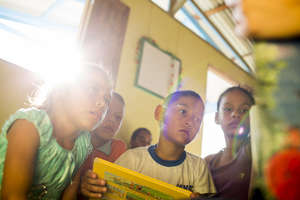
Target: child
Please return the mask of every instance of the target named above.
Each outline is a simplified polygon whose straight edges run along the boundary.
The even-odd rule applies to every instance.
[[[112,85],[109,76],[100,68],[90,64],[84,66],[74,79],[52,88],[40,105],[35,105],[31,108],[18,110],[4,125],[0,138],[0,173],[1,199],[53,199],[68,198],[62,193],[71,191],[77,184],[70,184],[73,177],[80,166],[85,159],[87,154],[91,151],[90,136],[88,132],[94,129],[101,121],[106,112],[111,96]]]
[[[94,151],[89,155],[88,159],[85,163],[89,162],[89,169],[92,169],[94,157],[99,157],[110,162],[114,162],[120,155],[126,151],[126,144],[121,140],[115,139],[113,138],[119,130],[122,123],[123,116],[124,114],[124,110],[125,104],[123,99],[118,93],[114,92],[112,96],[111,102],[109,106],[108,112],[100,126],[94,130],[91,136],[91,141],[94,148]]]
[[[141,147],[129,150],[122,155],[116,162],[118,164],[141,173],[191,191],[193,192],[191,197],[196,197],[201,195],[205,195],[216,192],[214,186],[211,176],[204,160],[196,156],[185,151],[185,146],[194,139],[198,132],[203,118],[204,106],[203,102],[200,96],[193,91],[177,91],[167,97],[163,106],[161,105],[157,106],[155,113],[155,119],[159,122],[160,128],[160,136],[158,144],[147,147]]]
[[[239,200],[244,200],[248,199],[248,194],[251,170],[251,156],[249,134],[250,130],[249,113],[250,107],[256,103],[251,93],[245,89],[240,87],[231,87],[224,91],[220,96],[217,103],[217,110],[215,118],[216,123],[220,125],[224,133],[226,144],[226,148],[214,155],[210,155],[205,158],[211,171],[217,191],[217,196],[220,197]]]
[[[124,114],[124,110],[125,104],[123,99],[118,93],[114,92],[109,107],[108,112],[100,126],[94,130],[91,136],[91,141],[93,146],[93,150],[84,163],[82,167],[82,173],[85,173],[88,169],[92,169],[94,160],[97,156],[101,158],[108,161],[113,162],[123,153],[126,151],[126,145],[123,141],[113,138],[119,130],[122,123],[123,116]],[[80,195],[79,199],[84,199],[84,197]]]
[[[152,135],[150,131],[148,129],[144,128],[139,128],[135,130],[132,135],[131,138],[130,142],[131,148],[141,147],[143,146],[147,146],[151,144],[152,139]]]
[[[164,105],[157,106],[155,113],[155,119],[159,122],[160,128],[160,136],[158,144],[147,147],[141,147],[129,150],[120,156],[116,163],[128,168],[152,177],[166,182],[192,191],[191,198],[206,194],[215,193],[215,188],[211,176],[204,160],[185,151],[185,146],[194,139],[198,132],[202,121],[204,109],[203,101],[199,95],[193,91],[177,91],[166,98]],[[82,179],[81,185],[81,189],[88,197],[101,197],[107,190],[104,180],[98,179],[96,174],[89,170]]]

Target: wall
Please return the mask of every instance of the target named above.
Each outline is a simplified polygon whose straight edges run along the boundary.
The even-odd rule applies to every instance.
[[[0,117],[0,124],[1,128],[5,121],[9,116],[9,115],[13,113],[20,108],[26,106],[24,103],[29,95],[34,91],[34,85],[37,84],[39,79],[31,72],[25,69],[9,63],[4,61],[0,59]]]
[[[137,55],[136,49],[140,38],[144,36],[152,38],[161,48],[170,52],[181,59],[183,71],[182,75],[183,79],[183,89],[192,89],[196,91],[205,99],[206,80],[206,76],[209,64],[214,66],[220,72],[226,76],[242,84],[252,85],[253,81],[249,75],[237,67],[223,55],[163,11],[149,0],[120,0],[130,7],[130,13],[120,64],[116,90],[124,96],[126,103],[126,113],[124,121],[118,137],[129,141],[131,133],[138,127],[147,127],[153,132],[153,143],[157,143],[159,136],[159,131],[157,123],[154,119],[154,110],[157,104],[162,103],[160,99],[134,86],[137,67],[136,61]],[[186,149],[200,156],[201,151],[201,134],[195,139]]]

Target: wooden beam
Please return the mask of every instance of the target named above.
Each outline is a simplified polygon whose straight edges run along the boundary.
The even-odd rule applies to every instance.
[[[223,4],[221,5],[216,7],[212,9],[208,10],[204,12],[207,16],[209,16],[224,10],[228,8],[225,4]]]
[[[169,14],[172,16],[174,16],[179,9],[185,4],[187,0],[171,0],[170,5]]]
[[[243,55],[241,56],[243,57],[252,56],[253,54],[253,52],[249,52]]]
[[[125,36],[130,9],[127,5],[123,3],[119,0],[88,0],[86,5],[85,12],[81,26],[80,37],[79,35],[81,49],[83,54],[83,60],[90,62],[97,64],[101,64],[112,76],[114,85],[114,87],[117,79],[122,47]]]

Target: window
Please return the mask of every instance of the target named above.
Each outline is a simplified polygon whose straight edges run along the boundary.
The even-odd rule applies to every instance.
[[[253,74],[254,70],[254,63],[252,53],[252,44],[248,39],[239,37],[235,34],[234,27],[234,23],[231,10],[225,5],[224,0],[188,0],[184,1],[156,0],[151,0],[156,4],[180,22],[185,26],[222,53],[238,66],[248,73]]]
[[[183,7],[184,8],[182,8],[176,12],[175,17],[178,21],[179,21],[185,26],[189,29],[191,30],[204,40],[205,40],[209,43],[216,48],[218,47],[215,44],[208,35],[201,27],[198,23],[196,19]]]
[[[54,68],[59,61],[67,56],[71,55],[75,58],[76,57],[72,52],[76,46],[77,33],[79,26],[81,17],[85,3],[85,0],[45,0],[41,1],[37,0],[28,0],[24,1],[14,0],[2,0],[0,4],[0,58],[28,69],[32,71],[40,73],[42,69],[45,73],[49,72],[45,69],[47,66]]]
[[[220,127],[220,126],[215,123],[215,113],[217,109],[217,101],[220,94],[229,87],[233,86],[233,83],[227,81],[220,76],[219,76],[212,70],[208,70],[207,79],[207,85],[206,92],[207,90],[206,101],[206,108],[204,117],[203,122],[203,126],[202,149],[202,153],[201,157],[205,157],[211,154],[216,153],[225,147],[225,141],[224,137],[223,132]]]
[[[175,18],[176,18],[182,23],[194,32],[213,46],[220,51],[244,70],[247,72],[251,73],[250,69],[246,65],[232,48],[229,44],[217,30],[211,21],[209,21],[199,9],[193,1],[188,0],[180,10],[176,13]],[[187,20],[181,20],[182,16],[181,18],[176,17],[178,14],[182,15],[179,12],[183,12],[190,22],[188,23],[193,23],[193,26],[190,26],[187,22]],[[201,3],[205,5],[205,1],[199,1],[199,5]],[[232,33],[231,38],[232,37],[237,37]],[[198,32],[202,32],[199,35]],[[223,28],[225,27],[220,27]]]
[[[168,12],[169,10],[170,4],[170,0],[152,0],[152,2],[153,2],[163,9],[164,10]]]

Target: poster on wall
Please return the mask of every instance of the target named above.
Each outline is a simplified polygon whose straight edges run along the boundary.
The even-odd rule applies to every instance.
[[[171,93],[177,90],[179,86],[181,69],[181,61],[170,53],[161,49],[150,39],[144,37],[139,41],[138,56],[138,67],[136,79],[136,86],[152,94],[161,98],[165,98]]]

